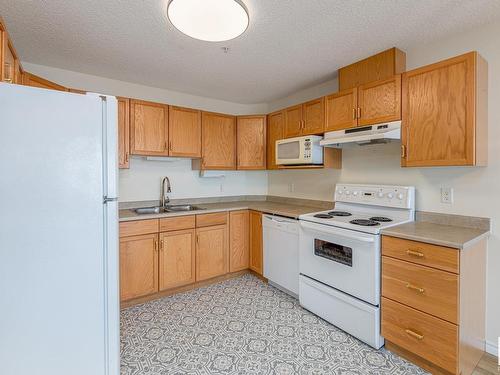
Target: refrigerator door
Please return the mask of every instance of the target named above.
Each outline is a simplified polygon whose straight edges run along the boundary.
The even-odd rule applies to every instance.
[[[10,375],[38,374],[63,375],[118,375],[117,357],[118,337],[118,298],[109,295],[115,293],[110,285],[117,277],[116,250],[108,242],[108,238],[116,235],[117,228],[106,222],[114,217],[103,203],[105,192],[103,153],[102,99],[96,97],[16,85],[0,84],[0,109],[1,115],[0,138],[0,200],[2,211],[0,215],[0,300],[4,302],[0,310],[0,354],[1,372]]]

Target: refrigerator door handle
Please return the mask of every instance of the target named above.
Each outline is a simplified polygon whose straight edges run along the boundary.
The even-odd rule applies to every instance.
[[[110,198],[110,197],[105,196],[104,198],[103,196],[103,203],[105,204],[109,202],[115,202],[119,199],[115,197]]]

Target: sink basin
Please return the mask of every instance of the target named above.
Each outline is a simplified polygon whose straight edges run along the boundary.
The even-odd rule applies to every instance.
[[[168,212],[180,212],[187,211],[202,210],[202,208],[195,206],[187,204],[185,205],[167,205],[165,208],[157,206],[153,207],[146,207],[138,208],[134,209],[135,212],[140,215],[151,214],[156,214]]]

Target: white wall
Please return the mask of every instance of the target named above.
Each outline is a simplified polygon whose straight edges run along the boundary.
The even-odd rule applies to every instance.
[[[200,178],[198,171],[191,170],[191,160],[181,159],[171,162],[146,160],[140,157],[132,157],[130,161],[130,169],[120,171],[120,201],[124,202],[131,201],[159,199],[161,178],[167,175],[171,181],[172,193],[168,195],[173,199],[240,195],[267,195],[267,171],[226,171],[224,178]]]
[[[175,162],[149,161],[139,157],[132,157],[129,170],[120,170],[119,180],[120,198],[121,202],[159,199],[160,183],[163,176],[167,175],[171,179],[173,191],[170,198],[188,198],[197,197],[253,194],[258,195],[267,194],[267,171],[228,171],[224,179],[214,179],[200,178],[198,172],[191,169],[191,163],[189,159],[180,160]],[[139,85],[126,82],[23,62],[23,66],[27,71],[68,87],[103,93],[112,95],[129,97],[218,112],[234,114],[252,114],[267,113],[267,104],[248,105],[195,96],[183,93]]]
[[[407,68],[411,69],[476,49],[489,63],[489,167],[419,168],[400,168],[399,163],[399,144],[368,146],[354,146],[345,150],[343,156],[343,167],[341,171],[324,170],[310,171],[277,171],[269,172],[269,194],[316,199],[332,199],[336,182],[400,184],[415,185],[417,190],[417,208],[420,210],[488,217],[492,219],[492,233],[489,243],[487,288],[487,338],[491,349],[496,346],[500,331],[500,193],[500,48],[497,36],[500,35],[500,23],[498,23],[428,44],[406,49],[407,55]],[[454,188],[454,204],[440,204],[440,186],[449,186]],[[294,104],[297,94],[288,101],[281,100],[279,104],[283,106]],[[287,186],[294,183],[295,191],[290,193]],[[314,97],[305,95],[300,100],[306,100]]]

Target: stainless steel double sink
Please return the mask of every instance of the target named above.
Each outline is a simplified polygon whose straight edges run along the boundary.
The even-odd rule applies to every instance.
[[[183,212],[190,211],[203,210],[204,209],[193,205],[186,204],[184,205],[167,205],[164,207],[157,206],[151,207],[147,207],[137,208],[133,211],[139,215],[152,214],[166,213],[171,212]]]

